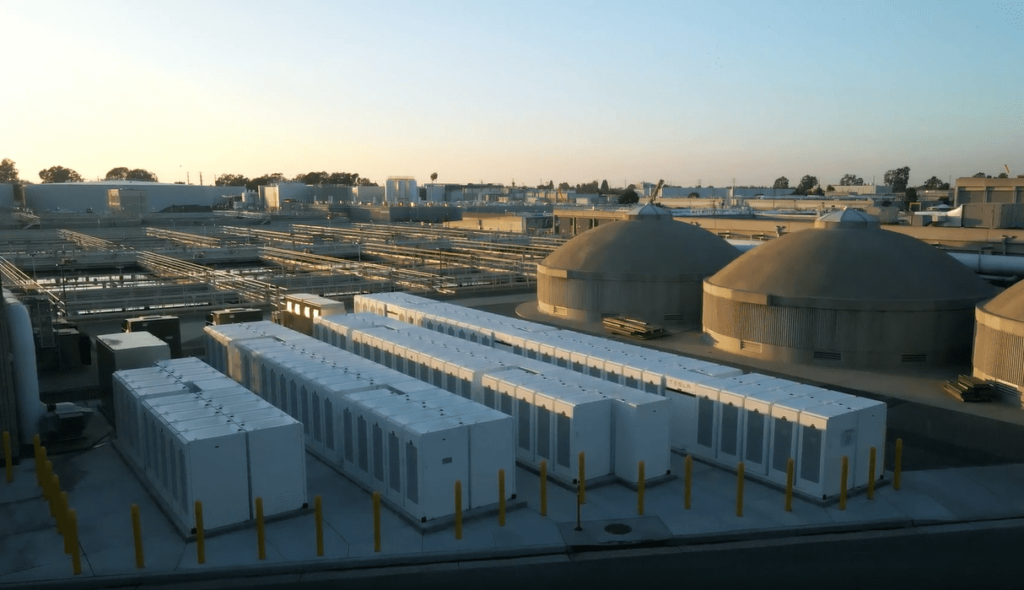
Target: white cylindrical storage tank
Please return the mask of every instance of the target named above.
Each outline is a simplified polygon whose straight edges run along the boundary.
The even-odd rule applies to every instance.
[[[11,292],[4,289],[3,293],[5,310],[13,358],[11,363],[13,374],[13,383],[17,399],[19,443],[24,446],[32,445],[34,436],[39,433],[39,421],[46,411],[45,405],[40,401],[33,331],[27,308],[16,299]]]

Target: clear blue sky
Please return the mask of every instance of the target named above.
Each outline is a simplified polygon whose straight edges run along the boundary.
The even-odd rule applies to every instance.
[[[0,52],[5,70],[0,95],[0,157],[15,160],[23,178],[39,183],[38,170],[61,164],[92,180],[119,166],[148,169],[167,182],[233,172],[251,177],[278,171],[290,177],[311,170],[356,172],[379,182],[389,175],[414,175],[423,183],[436,171],[440,181],[517,183],[609,181],[612,185],[661,178],[680,185],[769,184],[781,174],[795,182],[806,173],[832,184],[847,172],[880,182],[887,169],[910,165],[912,185],[934,175],[945,179],[982,171],[996,176],[1007,163],[1014,174],[1024,174],[1024,2],[493,2],[486,0],[463,2],[227,2],[61,2],[0,0]]]

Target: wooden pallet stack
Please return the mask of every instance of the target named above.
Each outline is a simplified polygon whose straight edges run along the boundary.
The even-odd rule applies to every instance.
[[[997,396],[997,392],[990,382],[968,375],[960,375],[956,379],[946,381],[943,387],[944,391],[961,401],[968,402],[991,402]]]
[[[668,334],[662,327],[647,323],[640,320],[618,316],[603,318],[602,322],[606,330],[613,334],[625,336],[645,340],[665,336]]]

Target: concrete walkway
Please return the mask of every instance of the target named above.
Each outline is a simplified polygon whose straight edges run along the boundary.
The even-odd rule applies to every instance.
[[[835,504],[824,506],[794,498],[793,512],[785,512],[783,492],[746,480],[742,518],[736,515],[736,475],[695,461],[691,510],[684,510],[681,478],[647,489],[644,516],[637,515],[637,492],[616,483],[586,491],[587,503],[582,506],[582,531],[576,531],[575,493],[548,482],[548,516],[540,516],[539,477],[527,470],[517,470],[518,498],[528,506],[508,513],[505,527],[499,526],[496,514],[465,521],[462,540],[455,540],[453,528],[425,534],[390,511],[382,509],[382,551],[374,552],[371,496],[316,459],[307,455],[308,498],[323,497],[325,555],[317,558],[313,510],[266,525],[266,561],[258,560],[255,526],[206,538],[206,564],[198,565],[196,542],[182,539],[109,443],[86,452],[52,457],[54,468],[78,515],[82,573],[76,576],[36,483],[32,459],[15,466],[15,482],[0,481],[0,588],[30,584],[36,587],[96,587],[350,569],[405,564],[443,563],[521,556],[563,555],[581,547],[618,547],[636,544],[675,546],[734,540],[775,538],[814,533],[901,528],[931,524],[1024,518],[1024,464],[906,472],[899,492],[887,484],[879,487],[873,501],[861,494],[850,497],[845,512]],[[129,507],[135,502],[141,506],[146,568],[136,569]],[[683,473],[683,458],[673,454],[673,473]]]

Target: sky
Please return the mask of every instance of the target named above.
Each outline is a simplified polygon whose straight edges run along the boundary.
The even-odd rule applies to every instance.
[[[289,178],[308,171],[353,172],[382,184],[388,176],[411,175],[424,184],[435,171],[439,182],[578,183],[607,179],[611,186],[662,179],[681,186],[769,185],[782,175],[795,184],[806,173],[833,185],[847,172],[881,184],[885,171],[909,165],[911,185],[981,172],[1024,174],[1024,2],[754,2],[410,1],[90,1],[0,0],[0,53],[4,72],[0,88],[0,158],[14,159],[23,179],[39,183],[38,171],[60,164],[93,181],[115,167],[144,168],[165,182],[211,180],[226,173],[255,177],[279,171]]]

